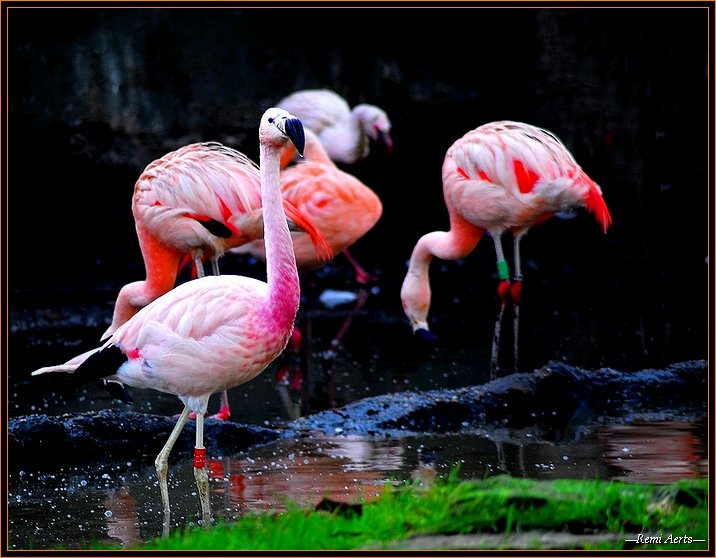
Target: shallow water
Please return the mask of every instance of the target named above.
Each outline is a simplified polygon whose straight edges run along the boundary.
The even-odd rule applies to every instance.
[[[684,420],[677,416],[668,421],[602,425],[545,441],[538,432],[490,429],[394,438],[366,438],[306,432],[234,455],[208,455],[213,519],[234,519],[255,511],[284,510],[290,501],[300,506],[314,505],[324,497],[347,501],[371,500],[388,484],[445,476],[458,465],[462,478],[479,478],[499,474],[538,479],[614,479],[626,481],[664,483],[687,477],[708,476],[706,421]],[[350,304],[329,309],[312,299],[304,301],[298,325],[304,337],[302,354],[287,353],[255,380],[230,391],[234,422],[280,428],[297,417],[341,406],[364,397],[404,391],[459,387],[487,382],[492,317],[486,304],[467,287],[436,319],[441,342],[427,347],[416,343],[408,327],[381,288],[373,288],[360,308]],[[161,535],[161,502],[153,465],[110,461],[101,466],[66,468],[48,474],[28,468],[10,474],[8,518],[10,549],[76,548],[88,541],[109,541],[129,547]],[[24,371],[61,360],[88,349],[108,318],[112,288],[62,298],[63,302],[27,295],[19,296],[11,313],[10,358],[11,368],[10,415],[74,413],[128,405],[111,398],[97,384],[63,390],[56,377],[29,379]],[[608,345],[599,335],[614,334],[600,325],[609,309],[571,307],[549,298],[543,305],[537,300],[525,307],[524,340],[526,362],[545,363],[544,354],[583,366],[608,365],[623,359],[633,370],[645,362],[623,356],[639,354],[638,344]],[[174,527],[197,523],[198,503],[190,459],[170,463],[170,494]],[[133,390],[132,410],[170,416],[182,410],[178,399],[154,392]],[[575,347],[566,341],[587,328],[589,341]],[[484,317],[470,321],[464,309],[482,305]],[[546,345],[535,342],[555,330],[564,335]],[[583,345],[609,346],[609,351],[580,352]],[[330,342],[348,321],[348,327],[338,344]],[[589,325],[577,320],[582,312],[591,316]],[[217,411],[218,397],[211,399],[209,412]],[[537,331],[531,313],[543,320]],[[565,335],[565,321],[577,326]]]
[[[213,518],[232,520],[252,512],[285,510],[289,502],[312,507],[325,497],[346,502],[369,501],[378,496],[387,484],[444,477],[458,464],[461,478],[480,478],[498,474],[537,479],[613,479],[634,482],[666,483],[682,478],[707,477],[705,426],[690,423],[664,422],[660,423],[636,423],[599,428],[583,439],[565,443],[529,442],[530,432],[510,434],[523,439],[501,442],[484,433],[380,439],[309,434],[280,441],[231,456],[214,456],[208,460]],[[10,549],[51,548],[60,545],[72,548],[84,541],[109,541],[129,548],[161,534],[162,523],[161,503],[153,465],[137,467],[125,463],[89,469],[83,467],[42,475],[24,471],[10,476],[9,513]],[[171,463],[169,483],[173,525],[197,524],[199,509],[190,459]]]

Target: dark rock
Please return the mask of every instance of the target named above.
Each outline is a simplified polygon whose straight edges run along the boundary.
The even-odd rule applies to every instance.
[[[537,425],[545,432],[563,436],[566,430],[584,424],[625,421],[641,416],[672,416],[677,413],[699,416],[707,411],[707,363],[701,360],[678,363],[662,370],[649,369],[631,373],[609,369],[585,370],[555,361],[533,372],[512,374],[482,385],[450,390],[389,394],[358,401],[341,408],[298,419],[293,425],[299,428],[335,434],[382,435],[407,435],[422,432],[456,432],[464,429],[488,426],[506,427],[514,429]]]
[[[11,419],[8,428],[9,463],[12,469],[29,468],[40,470],[50,470],[56,467],[98,461],[107,463],[127,461],[138,462],[154,460],[166,441],[176,422],[176,418],[119,410],[104,410],[97,412],[58,416],[30,415]],[[205,423],[205,434],[204,441],[207,449],[215,453],[230,453],[242,451],[254,445],[268,443],[278,438],[281,433],[270,429],[208,419]],[[191,420],[185,426],[171,453],[171,459],[189,456],[194,445],[195,425]]]

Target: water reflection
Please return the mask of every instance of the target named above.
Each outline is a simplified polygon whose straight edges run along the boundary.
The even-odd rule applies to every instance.
[[[692,423],[663,422],[637,422],[627,425],[613,425],[601,428],[597,433],[604,446],[604,459],[624,471],[619,479],[630,482],[665,483],[674,482],[683,478],[708,477],[708,466],[703,439],[697,430],[698,426]]]
[[[701,423],[669,422],[637,422],[630,424],[601,427],[581,440],[564,443],[550,443],[534,439],[530,430],[479,432],[470,434],[379,439],[306,433],[294,439],[286,439],[236,455],[210,457],[208,465],[210,479],[212,515],[214,519],[234,520],[249,513],[285,510],[289,505],[314,506],[325,497],[344,502],[366,502],[378,497],[388,484],[422,481],[447,474],[458,465],[461,478],[482,478],[498,474],[535,479],[615,479],[635,482],[668,483],[680,478],[707,476],[706,433]],[[40,476],[26,472],[10,476],[9,515],[10,549],[78,547],[81,541],[113,541],[127,549],[162,534],[161,503],[153,466],[137,468],[120,464],[75,469],[71,472]],[[190,460],[182,460],[171,467],[169,483],[174,528],[198,524],[199,510]]]

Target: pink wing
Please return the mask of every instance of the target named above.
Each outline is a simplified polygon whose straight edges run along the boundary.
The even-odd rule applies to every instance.
[[[226,275],[206,277],[187,282],[152,302],[117,330],[107,343],[117,345],[128,358],[127,364],[119,369],[116,376],[122,382],[135,387],[150,388],[187,397],[198,397],[235,386],[249,380],[261,371],[285,348],[290,332],[277,332],[261,310],[266,302],[268,289],[265,283],[250,278]]]
[[[515,122],[503,121],[482,126],[466,134],[448,150],[443,170],[446,197],[454,206],[475,206],[475,215],[467,214],[468,220],[487,230],[525,227],[540,221],[556,212],[582,206],[592,211],[605,230],[612,221],[598,185],[580,168],[567,148],[552,134],[537,127]]]
[[[142,223],[151,234],[160,239],[169,231],[174,231],[174,235],[199,238],[188,241],[196,247],[198,242],[207,242],[207,232],[196,221],[212,221],[227,228],[224,235],[239,234],[232,222],[236,218],[253,212],[261,207],[260,178],[257,165],[239,152],[217,143],[201,143],[188,145],[159,159],[148,166],[137,181],[133,203],[135,218]]]
[[[199,280],[187,281],[152,302],[141,310],[128,322],[118,328],[109,341],[125,349],[141,348],[148,341],[146,329],[149,324],[156,323],[182,338],[191,338],[197,340],[216,333],[221,328],[231,324],[239,323],[244,315],[250,312],[266,296],[266,284],[258,280],[241,276],[228,275],[205,277]]]

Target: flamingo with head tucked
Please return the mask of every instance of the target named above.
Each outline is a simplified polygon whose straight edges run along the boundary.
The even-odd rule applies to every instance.
[[[385,111],[372,104],[359,104],[351,108],[347,101],[332,90],[324,89],[313,89],[294,92],[276,104],[302,119],[305,128],[315,132],[331,160],[341,163],[352,164],[367,157],[370,152],[370,141],[384,144],[387,154],[392,152],[391,123]]]
[[[282,109],[272,108],[264,112],[259,129],[260,151],[260,181],[267,269],[267,282],[231,275],[205,277],[186,282],[151,302],[118,327],[105,343],[61,365],[42,368],[32,373],[67,372],[85,380],[109,378],[130,386],[153,389],[178,396],[186,406],[156,461],[164,512],[164,535],[168,534],[170,517],[167,479],[168,457],[191,412],[196,413],[196,440],[194,454],[194,470],[205,526],[210,519],[209,490],[203,443],[204,414],[211,394],[243,384],[258,375],[284,350],[290,338],[300,299],[298,273],[279,184],[279,156],[285,144],[291,140],[300,152],[303,148],[303,129],[299,120]]]
[[[427,321],[430,303],[429,265],[433,257],[448,260],[463,258],[473,251],[485,232],[489,232],[495,246],[500,283],[498,289],[501,305],[495,328],[491,361],[491,378],[496,377],[500,327],[507,300],[511,297],[514,307],[514,351],[516,368],[518,350],[517,335],[522,282],[519,245],[522,238],[532,226],[544,221],[559,212],[583,206],[593,213],[605,232],[611,223],[611,217],[599,187],[582,169],[561,141],[552,133],[528,124],[509,121],[500,121],[483,125],[467,133],[447,150],[442,169],[443,192],[450,219],[449,232],[435,231],[422,236],[414,247],[401,291],[402,306],[415,333],[432,338]],[[514,272],[511,276],[502,248],[501,236],[507,231],[512,232],[514,247]]]
[[[257,165],[242,153],[216,142],[187,145],[158,159],[147,166],[135,184],[132,206],[137,234],[146,270],[146,279],[127,284],[120,290],[115,306],[111,324],[101,338],[106,339],[139,310],[174,287],[181,264],[187,257],[192,260],[198,277],[204,277],[203,262],[207,257],[211,261],[214,274],[219,275],[218,260],[229,249],[263,237],[263,224],[259,169]],[[301,229],[315,246],[317,258],[329,259],[331,254],[325,241],[312,223],[288,201],[283,200],[284,209],[292,222]],[[223,392],[219,412],[212,417],[227,420],[230,416],[229,400]]]

